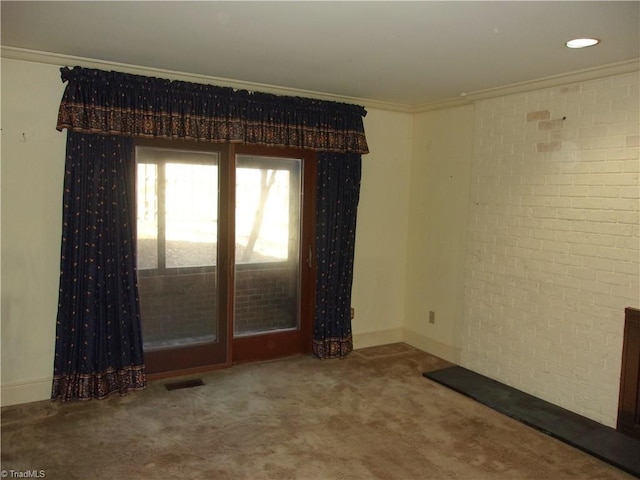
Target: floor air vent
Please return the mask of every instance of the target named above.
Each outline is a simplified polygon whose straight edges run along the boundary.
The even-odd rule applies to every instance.
[[[204,382],[200,379],[194,379],[190,380],[182,381],[178,382],[174,382],[165,384],[166,389],[170,391],[180,389],[191,388],[204,385]]]

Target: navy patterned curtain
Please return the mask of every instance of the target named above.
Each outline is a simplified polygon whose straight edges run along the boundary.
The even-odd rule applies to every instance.
[[[61,68],[62,78],[67,84],[59,110],[57,128],[87,133],[113,134],[146,138],[178,139],[221,143],[226,142],[258,145],[291,147],[319,151],[368,153],[362,118],[367,114],[362,106],[297,97],[281,96],[202,84],[76,67]]]
[[[347,154],[319,153],[318,158],[318,174],[316,224],[316,259],[317,263],[316,304],[312,347],[314,354],[320,358],[345,358],[353,348],[350,313],[356,224],[361,178],[361,155],[352,153]]]
[[[128,391],[143,388],[146,384],[136,281],[134,183],[135,167],[133,142],[131,138],[83,134],[68,132],[63,201],[63,222],[59,300],[57,320],[52,399],[61,400],[103,398],[114,392],[124,394]]]

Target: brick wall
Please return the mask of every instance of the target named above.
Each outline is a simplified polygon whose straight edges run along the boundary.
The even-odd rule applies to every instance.
[[[270,266],[266,269],[264,266],[240,265],[236,271],[236,296],[234,314],[234,334],[240,334],[295,327],[297,323],[298,302],[296,272],[292,272],[290,267],[280,264],[281,266]]]
[[[639,207],[640,169],[639,74],[628,74],[566,86],[480,101],[475,106],[474,150],[471,171],[467,276],[462,337],[462,365],[611,426],[616,423],[624,311],[625,306],[640,306]]]
[[[205,338],[214,339],[217,332],[212,324],[217,315],[216,280],[215,267],[203,273],[152,275],[145,272],[140,274],[138,280],[143,337],[146,349]]]
[[[139,275],[138,281],[144,341],[146,349],[205,339],[210,340],[214,338],[216,333],[212,324],[217,314],[216,281],[216,268],[209,268],[199,273],[193,273],[156,275],[144,272]],[[290,268],[278,265],[240,265],[236,272],[236,293],[234,326],[236,334],[240,334],[285,328],[295,327],[297,319],[297,292]]]

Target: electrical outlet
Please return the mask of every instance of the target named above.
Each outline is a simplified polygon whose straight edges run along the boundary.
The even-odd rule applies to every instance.
[[[433,311],[429,311],[429,323],[431,324],[435,324],[435,312]]]

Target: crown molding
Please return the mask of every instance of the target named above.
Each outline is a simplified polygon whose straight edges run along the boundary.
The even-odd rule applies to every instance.
[[[412,106],[355,97],[352,97],[307,90],[224,78],[135,65],[41,51],[1,45],[0,50],[0,57],[9,59],[60,66],[78,66],[89,68],[115,70],[125,73],[158,77],[170,80],[176,80],[204,84],[210,84],[242,90],[253,91],[278,95],[295,96],[360,105],[366,108],[387,110],[407,113],[411,113]]]
[[[530,91],[561,86],[569,84],[583,82],[611,76],[636,72],[640,71],[640,58],[601,66],[533,80],[468,93],[459,98],[428,104],[414,106],[411,113],[420,113],[440,109],[466,105],[480,100],[520,93],[525,93]]]
[[[298,96],[323,100],[362,105],[366,108],[413,114],[466,105],[480,100],[554,87],[612,76],[640,71],[640,58],[567,73],[468,93],[463,96],[438,102],[416,105],[399,104],[355,97],[344,96],[308,90],[210,76],[101,60],[1,45],[0,50],[0,57],[31,62],[61,66],[81,66],[86,68],[109,69],[139,75],[154,76],[169,79],[221,86],[244,90],[263,92],[277,95]]]

